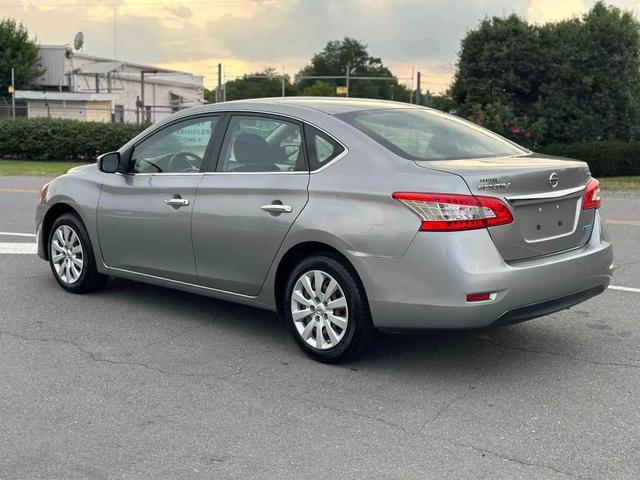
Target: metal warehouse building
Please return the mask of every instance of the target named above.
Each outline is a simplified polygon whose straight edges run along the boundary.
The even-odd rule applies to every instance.
[[[82,120],[125,122],[158,121],[179,110],[205,103],[203,97],[204,92],[203,77],[184,72],[94,56],[76,51],[65,45],[41,45],[40,50],[40,62],[45,72],[37,81],[38,90],[16,92],[16,100],[27,106],[23,111],[30,117],[70,118]]]

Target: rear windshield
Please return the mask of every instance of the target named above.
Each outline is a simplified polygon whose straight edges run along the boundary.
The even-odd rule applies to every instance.
[[[522,155],[528,152],[496,134],[450,115],[427,110],[411,109],[396,109],[392,110],[377,110],[350,112],[336,116],[357,128],[376,141],[393,152],[408,159],[419,161],[476,158]]]

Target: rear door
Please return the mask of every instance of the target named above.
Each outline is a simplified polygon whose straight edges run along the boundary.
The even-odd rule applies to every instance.
[[[97,216],[100,246],[105,262],[108,267],[191,283],[197,282],[191,239],[190,224],[197,187],[203,176],[202,170],[213,145],[213,133],[218,122],[218,116],[200,116],[185,119],[161,129],[140,142],[133,148],[126,173],[106,175],[102,187]]]
[[[270,266],[289,229],[307,202],[309,177],[302,124],[289,118],[254,114],[232,114],[226,120],[226,133],[217,158],[205,174],[198,188],[192,221],[193,245],[199,283],[211,288],[254,296],[259,293]]]

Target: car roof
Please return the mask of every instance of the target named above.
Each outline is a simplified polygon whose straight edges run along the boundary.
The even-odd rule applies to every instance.
[[[248,104],[254,104],[288,106],[303,107],[313,109],[331,115],[356,111],[404,108],[419,108],[418,106],[410,104],[392,101],[354,98],[318,97],[277,97],[253,99],[242,100],[227,102],[224,103],[229,105]]]

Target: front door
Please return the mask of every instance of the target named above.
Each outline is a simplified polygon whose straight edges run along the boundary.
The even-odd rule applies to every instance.
[[[211,149],[218,117],[209,116],[185,119],[165,127],[143,140],[133,148],[126,174],[106,175],[102,188],[98,211],[98,232],[101,252],[108,267],[191,283],[197,282],[190,230],[190,223],[194,205],[196,189],[203,176],[201,171]]]
[[[292,120],[276,117],[249,115],[235,115],[230,118],[217,164],[212,166],[212,172],[205,174],[199,186],[192,221],[192,235],[199,282],[208,287],[253,296],[259,293],[270,266],[289,229],[307,202],[309,177],[302,132],[302,125]]]

